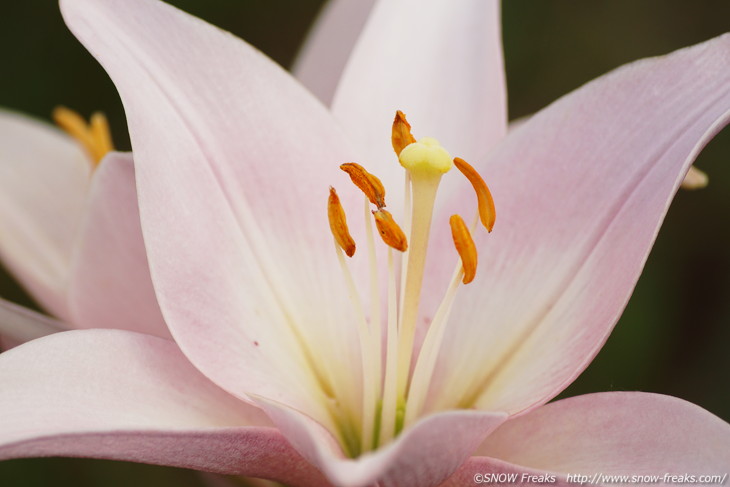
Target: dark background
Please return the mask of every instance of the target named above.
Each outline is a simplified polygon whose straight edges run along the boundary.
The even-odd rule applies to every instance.
[[[710,174],[710,187],[700,191],[680,193],[675,200],[629,306],[608,343],[591,366],[564,395],[613,390],[638,390],[659,392],[687,399],[730,421],[730,371],[727,349],[730,338],[730,187],[730,132],[725,130],[703,151],[696,164]],[[661,54],[714,37],[730,29],[730,8],[726,0],[671,0],[553,1],[507,0],[503,8],[505,50],[511,119],[535,112],[558,97],[613,68],[639,58]],[[65,29],[54,0],[26,0],[13,2],[4,1],[0,13],[0,105],[47,118],[55,105],[64,104],[86,114],[102,109],[110,117],[119,149],[129,149],[121,103],[105,73]],[[322,3],[318,0],[177,0],[169,2],[249,41],[284,66],[289,66],[303,37]],[[196,474],[182,470],[124,463],[75,459],[34,459],[0,462],[0,486],[100,485],[115,486],[201,486]],[[31,301],[0,267],[0,296],[31,306]]]

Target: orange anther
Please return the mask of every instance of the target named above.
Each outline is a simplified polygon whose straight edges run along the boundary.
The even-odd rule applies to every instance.
[[[401,151],[410,144],[417,141],[411,132],[411,127],[402,111],[398,110],[396,113],[392,128],[392,145],[396,155],[400,155]]]
[[[339,167],[348,174],[355,185],[364,193],[371,203],[375,205],[379,208],[385,207],[385,190],[383,184],[377,177],[370,173],[357,163],[345,163]]]
[[[454,159],[454,164],[470,182],[475,190],[478,202],[478,208],[481,222],[490,233],[494,226],[496,218],[496,212],[494,202],[490,191],[483,179],[475,169],[462,159],[458,157]]]
[[[407,239],[404,233],[387,210],[381,208],[373,212],[375,220],[376,226],[384,242],[391,247],[402,252],[406,251],[408,247]]]
[[[475,277],[477,266],[477,251],[474,242],[468,229],[463,219],[458,214],[454,214],[450,218],[449,222],[451,227],[453,241],[457,251],[461,259],[464,275],[462,282],[466,284],[470,283]]]
[[[345,212],[341,204],[338,196],[334,188],[330,186],[330,192],[328,200],[328,216],[331,231],[338,245],[341,247],[348,257],[352,257],[356,250],[356,245],[350,233],[347,225]]]

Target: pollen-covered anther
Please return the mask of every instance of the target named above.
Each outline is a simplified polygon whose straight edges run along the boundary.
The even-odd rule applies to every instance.
[[[464,274],[462,282],[466,284],[470,283],[474,278],[476,273],[478,259],[476,247],[469,231],[463,219],[457,213],[451,216],[449,221],[451,229],[453,241],[457,251],[461,259]]]
[[[346,220],[346,215],[338,196],[334,188],[330,186],[330,191],[328,201],[328,216],[330,228],[337,244],[345,253],[348,257],[352,257],[356,250],[356,245],[349,231]]]
[[[96,165],[103,159],[106,154],[114,150],[111,134],[106,116],[100,112],[95,112],[88,123],[84,119],[80,114],[63,106],[59,106],[54,109],[52,116],[57,125],[80,143],[84,148],[92,160],[93,164]]]
[[[462,159],[457,157],[453,161],[455,166],[469,181],[472,185],[476,193],[480,220],[486,229],[491,232],[494,226],[496,219],[496,212],[494,202],[490,190],[481,176],[474,168]]]
[[[357,163],[346,163],[340,165],[340,169],[347,173],[350,177],[353,183],[363,192],[370,202],[380,208],[385,207],[385,189],[380,179],[370,173]]]
[[[395,152],[398,156],[405,147],[417,141],[411,132],[411,126],[406,119],[405,114],[399,110],[396,113],[392,128],[392,145]]]
[[[384,242],[391,247],[402,252],[406,251],[408,247],[407,238],[402,230],[394,220],[390,212],[382,208],[372,212],[375,219],[376,226]]]

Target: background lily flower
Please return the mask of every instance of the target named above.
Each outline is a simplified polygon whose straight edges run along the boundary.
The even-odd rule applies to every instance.
[[[525,431],[541,430],[581,414],[597,433],[590,448],[614,451],[613,465],[635,467],[633,452],[670,444],[660,455],[646,459],[641,468],[718,468],[727,462],[728,426],[701,409],[671,398],[626,394],[579,398],[536,409],[579,373],[601,345],[631,291],[668,201],[700,144],[724,121],[727,109],[727,37],[665,58],[632,66],[592,84],[536,116],[496,150],[487,169],[493,187],[502,186],[506,232],[484,243],[493,274],[458,296],[466,305],[486,292],[495,329],[468,314],[469,306],[456,306],[451,322],[457,326],[438,362],[442,375],[430,389],[438,393],[447,385],[471,387],[460,379],[490,372],[484,351],[468,357],[462,347],[488,336],[498,354],[515,332],[528,338],[515,351],[498,364],[494,382],[477,401],[486,412],[442,412],[418,422],[387,447],[356,462],[341,459],[327,432],[300,412],[316,417],[318,404],[296,381],[306,378],[282,352],[298,352],[277,329],[277,311],[268,304],[289,292],[312,293],[312,302],[294,294],[291,304],[302,313],[344,312],[333,268],[316,245],[329,250],[321,203],[312,198],[321,176],[350,153],[345,138],[324,111],[287,77],[253,51],[197,21],[156,3],[133,2],[145,15],[124,15],[121,2],[66,2],[68,22],[109,68],[125,98],[138,166],[142,222],[158,295],[183,355],[169,342],[120,332],[79,332],[46,338],[2,356],[0,366],[18,392],[41,378],[44,370],[65,368],[93,384],[119,385],[117,364],[133,364],[128,386],[143,389],[131,414],[87,418],[84,411],[130,409],[116,386],[95,397],[104,403],[66,404],[53,411],[36,409],[32,421],[57,414],[66,420],[10,428],[3,452],[9,456],[58,452],[169,463],[219,471],[266,475],[302,485],[322,485],[322,480],[294,451],[282,449],[281,438],[255,410],[223,394],[185,363],[189,360],[208,377],[239,398],[258,401],[296,448],[336,484],[433,485],[444,479],[508,413],[515,416],[487,439],[467,467],[562,472],[594,469],[597,458],[580,457],[586,448],[570,450],[549,446],[565,458],[548,458],[541,442],[531,450],[524,448]],[[614,123],[623,106],[635,109],[639,97],[644,122],[630,128]],[[693,105],[706,96],[713,100],[686,123],[678,102]],[[640,129],[671,119],[665,132],[649,139]],[[510,288],[530,293],[531,311],[508,294]],[[352,343],[333,339],[333,329],[304,330],[348,348]],[[68,350],[98,351],[82,361],[66,361]],[[246,458],[223,439],[230,432],[236,445],[254,444]],[[189,54],[200,71],[176,78]],[[430,407],[439,412],[450,394],[434,394]],[[173,40],[196,38],[192,52],[183,52]],[[552,440],[576,444],[567,425]],[[522,315],[537,310],[543,320],[534,329]],[[271,463],[283,457],[290,460],[288,472],[277,471]],[[49,356],[49,362],[28,368],[28,357]],[[184,453],[169,450],[171,440],[191,446]],[[377,171],[387,183],[394,173],[383,164]],[[451,485],[472,483],[461,470]],[[528,325],[526,329],[496,329],[505,323]],[[612,94],[617,99],[606,107],[595,101]],[[659,428],[668,419],[679,426],[671,432]],[[85,392],[71,389],[66,397],[78,401]],[[253,163],[269,158],[277,165],[261,168]],[[353,130],[349,136],[371,138],[365,130]],[[622,141],[611,147],[600,146],[599,140]],[[585,295],[603,297],[598,308]],[[104,440],[108,436],[129,440],[112,444]],[[136,82],[147,76],[149,84],[140,90]],[[428,275],[441,276],[438,261]],[[65,434],[76,434],[72,445],[63,441]],[[334,309],[311,309],[324,301]],[[221,426],[251,426],[225,432]],[[672,142],[656,156],[654,148]],[[170,418],[153,413],[170,409]],[[634,221],[618,218],[626,210]],[[152,24],[170,36],[153,33]],[[577,252],[562,256],[567,245]],[[201,402],[185,405],[191,395]],[[573,208],[576,196],[585,206]],[[454,119],[435,117],[433,124]],[[393,32],[386,26],[373,32]]]
[[[55,321],[0,299],[0,334],[19,342],[68,328],[121,328],[169,337],[154,296],[140,230],[132,161],[130,155],[112,154],[96,165],[74,140],[47,124],[13,112],[0,111],[0,144],[2,148],[0,167],[0,221],[3,231],[0,241],[0,257],[42,307],[60,321]]]

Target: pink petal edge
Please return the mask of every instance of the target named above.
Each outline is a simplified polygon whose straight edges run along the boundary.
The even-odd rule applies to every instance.
[[[191,468],[221,473],[263,476],[302,486],[320,486],[321,474],[301,459],[258,409],[236,400],[215,386],[190,365],[173,342],[145,335],[116,330],[84,330],[56,334],[27,343],[0,355],[0,382],[4,385],[0,401],[0,459],[40,456],[77,456],[123,460]]]

